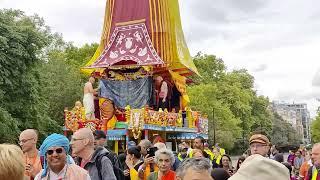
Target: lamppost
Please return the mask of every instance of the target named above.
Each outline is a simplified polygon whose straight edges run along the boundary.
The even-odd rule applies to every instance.
[[[212,111],[213,119],[213,123],[214,129],[213,127],[214,135],[213,133],[214,139],[214,146],[216,143],[216,130],[215,117],[215,110],[213,106]]]
[[[245,151],[246,148],[244,147],[246,146],[245,143],[245,121],[243,117],[243,116],[242,112],[241,114],[240,117],[241,115],[242,125],[242,130],[243,128],[242,135],[242,142],[243,142],[242,146],[242,150]]]

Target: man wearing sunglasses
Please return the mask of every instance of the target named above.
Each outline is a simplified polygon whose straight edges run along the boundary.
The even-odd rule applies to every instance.
[[[26,176],[28,180],[32,180],[40,171],[42,169],[41,164],[40,158],[38,155],[38,150],[36,147],[37,142],[38,140],[38,136],[36,130],[32,129],[27,129],[23,131],[22,131],[19,137],[19,145],[20,145],[23,152],[23,156],[25,165],[25,176]]]
[[[87,171],[73,163],[72,162],[72,158],[68,155],[69,149],[69,140],[65,136],[58,134],[52,134],[46,138],[40,147],[40,156],[43,156],[43,168],[41,172],[36,176],[36,180],[74,180],[91,180],[89,175]]]

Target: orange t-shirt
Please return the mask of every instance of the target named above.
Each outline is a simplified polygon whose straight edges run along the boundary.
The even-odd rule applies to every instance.
[[[28,157],[24,154],[23,156],[25,164],[26,167],[29,164],[33,166],[35,173],[36,176],[41,170],[42,168],[40,157],[38,155],[34,157],[30,158],[31,157]],[[33,179],[30,176],[32,175],[26,171],[25,172],[25,176],[27,176],[31,178],[29,179]]]
[[[307,161],[303,163],[300,168],[299,175],[301,177],[306,177],[308,172],[308,170],[310,167],[309,163],[307,162],[309,161]]]
[[[163,179],[161,180],[174,180],[176,176],[175,172],[171,170],[161,178]]]

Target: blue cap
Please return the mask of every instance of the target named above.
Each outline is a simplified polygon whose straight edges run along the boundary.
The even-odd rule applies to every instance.
[[[133,141],[129,141],[128,144],[128,149],[132,147],[136,146],[136,143]]]

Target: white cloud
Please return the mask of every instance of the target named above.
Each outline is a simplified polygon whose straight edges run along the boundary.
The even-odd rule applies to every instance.
[[[37,14],[45,20],[47,25],[51,27],[52,31],[62,33],[65,40],[75,42],[78,46],[85,43],[98,42],[102,31],[105,5],[106,4],[105,0],[26,0],[4,0],[0,3],[0,7],[18,9],[25,11],[27,15]]]
[[[245,4],[252,2],[244,1],[244,6],[239,5],[238,12],[236,7],[229,4],[233,0],[219,1],[210,1],[212,5],[204,3],[200,3],[190,0],[186,0],[182,2],[182,21],[185,28],[186,38],[193,55],[198,51],[215,54],[223,59],[229,68],[233,69],[246,68],[254,75],[256,82],[255,86],[259,93],[270,97],[271,100],[276,100],[294,102],[303,102],[308,103],[312,115],[314,115],[318,105],[316,98],[320,97],[319,89],[312,86],[312,82],[316,82],[320,76],[313,77],[320,67],[318,48],[320,44],[319,2],[314,0],[300,1],[291,1],[287,0],[283,1],[269,0],[264,3],[258,3],[251,8]],[[195,21],[197,26],[192,26]],[[246,11],[241,10],[246,7]],[[198,32],[197,36],[193,35]],[[256,70],[262,69],[263,71]]]

